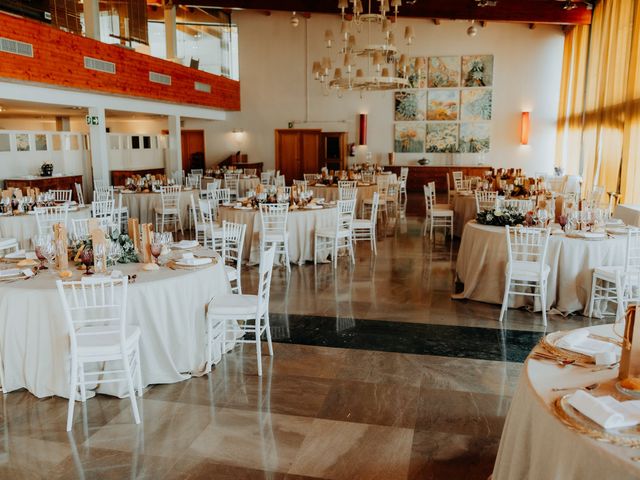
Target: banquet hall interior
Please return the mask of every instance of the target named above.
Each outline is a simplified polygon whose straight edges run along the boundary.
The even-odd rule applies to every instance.
[[[462,479],[467,480],[640,479],[640,344],[640,322],[636,323],[640,294],[640,0],[4,0],[0,12],[0,479]]]

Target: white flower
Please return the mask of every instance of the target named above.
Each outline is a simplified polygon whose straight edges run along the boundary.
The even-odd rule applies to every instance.
[[[503,212],[499,209],[495,209],[494,214],[495,216],[499,217],[503,215]]]

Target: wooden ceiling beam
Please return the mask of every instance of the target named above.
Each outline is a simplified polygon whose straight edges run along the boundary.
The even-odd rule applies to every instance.
[[[501,0],[496,7],[478,7],[476,3],[465,0],[422,0],[411,5],[404,3],[400,9],[400,16],[406,18],[447,19],[461,19],[481,21],[502,21],[526,23],[572,25],[591,24],[592,11],[587,9],[585,4],[578,4],[578,8],[571,10],[564,10],[561,2],[554,0]],[[318,13],[331,13],[338,14],[337,4],[335,0],[172,0],[177,4],[238,9],[244,9]]]

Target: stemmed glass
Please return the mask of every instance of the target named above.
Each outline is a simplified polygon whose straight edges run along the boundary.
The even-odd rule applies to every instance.
[[[150,246],[150,250],[155,260],[155,263],[158,264],[158,258],[162,252],[163,242],[162,244],[163,237],[162,233],[154,232]]]
[[[112,266],[115,266],[122,257],[124,253],[122,248],[119,243],[115,242],[111,242],[107,254],[108,260],[110,261]]]
[[[558,218],[558,222],[562,229],[565,230],[565,226],[566,226],[568,222],[568,218],[567,215],[560,215]]]
[[[48,268],[45,264],[50,253],[49,251],[53,250],[53,254],[55,257],[55,251],[51,235],[42,234],[34,237],[33,242],[36,256],[40,261],[40,265],[38,266],[38,270],[43,270]]]
[[[549,216],[547,210],[545,209],[539,209],[538,212],[538,219],[543,228],[546,228],[549,220]]]
[[[84,265],[86,269],[84,275],[91,275],[94,273],[90,271],[90,267],[93,263],[94,258],[93,254],[93,250],[89,248],[85,248],[82,252],[80,256],[81,261]]]

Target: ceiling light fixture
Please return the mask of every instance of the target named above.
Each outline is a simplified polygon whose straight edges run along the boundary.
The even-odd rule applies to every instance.
[[[477,27],[475,25],[475,20],[472,20],[471,22],[471,26],[469,26],[466,32],[469,37],[474,37],[477,35],[478,31]]]
[[[294,10],[290,19],[290,22],[293,27],[298,27],[299,23],[300,22],[299,17],[296,16],[296,12]]]
[[[571,0],[566,0],[563,4],[562,8],[567,11],[573,10],[579,7]]]
[[[424,68],[424,59],[421,65],[417,60],[415,68],[410,68],[407,55],[401,55],[395,45],[394,27],[397,23],[399,9],[402,4],[402,0],[387,0],[369,1],[367,11],[363,10],[363,0],[338,0],[338,8],[341,14],[341,25],[337,45],[341,46],[337,53],[339,57],[334,63],[329,55],[312,63],[312,71],[314,78],[320,82],[327,93],[330,89],[337,90],[339,98],[344,90],[385,90],[406,88],[410,86],[409,75],[421,74],[420,70]],[[411,45],[415,38],[413,27],[409,25],[404,29],[404,39],[407,45]],[[334,33],[329,29],[324,32],[324,42],[326,47],[332,49],[334,42]],[[333,63],[342,66],[333,70],[333,78],[329,79]]]

